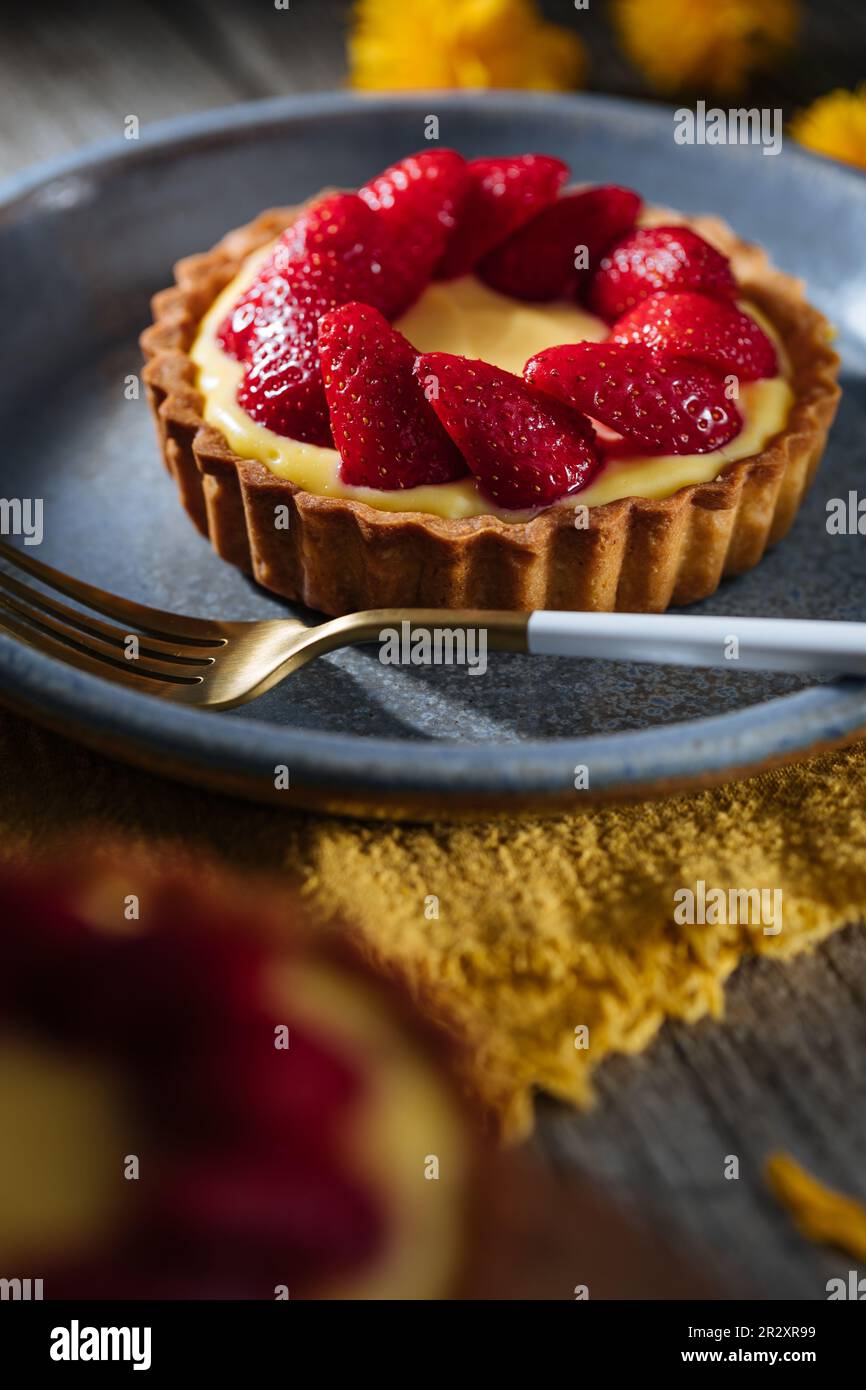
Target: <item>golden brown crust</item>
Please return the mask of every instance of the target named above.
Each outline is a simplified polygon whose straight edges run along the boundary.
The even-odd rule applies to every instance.
[[[586,529],[575,528],[572,508],[554,506],[525,524],[511,524],[491,515],[454,520],[416,512],[385,512],[358,501],[312,495],[259,464],[234,454],[221,434],[204,422],[190,349],[203,316],[249,254],[279,234],[296,217],[298,208],[271,209],[225,237],[209,252],[181,260],[175,268],[176,284],[153,299],[154,323],[142,334],[146,384],[165,461],[191,518],[220,555],[275,592],[333,615],[386,606],[654,611],[708,597],[723,578],[751,568],[788,530],[820,460],[839,399],[838,358],[830,346],[828,321],[805,300],[801,283],[772,267],[761,248],[744,242],[718,217],[694,217],[688,223],[728,255],[744,295],[764,312],[779,332],[790,360],[795,401],[785,430],[757,454],[730,465],[716,481],[687,486],[666,499],[625,498],[591,508]],[[289,528],[274,527],[275,506],[289,506]]]

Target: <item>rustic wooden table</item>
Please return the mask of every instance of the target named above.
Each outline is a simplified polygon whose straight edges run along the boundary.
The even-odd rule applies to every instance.
[[[599,1075],[600,1105],[581,1116],[542,1100],[538,1145],[551,1162],[593,1174],[641,1212],[687,1243],[707,1275],[732,1276],[734,1289],[771,1298],[824,1298],[827,1278],[847,1272],[854,1260],[804,1243],[768,1194],[760,1172],[770,1150],[788,1149],[833,1185],[866,1196],[866,933],[852,924],[812,956],[785,966],[763,962],[744,965],[729,986],[727,1018],[693,1027],[669,1026],[646,1056],[607,1063]],[[201,0],[183,6],[127,0],[120,6],[39,5],[23,20],[5,20],[0,66],[0,178],[32,163],[123,132],[123,118],[135,113],[142,126],[174,115],[274,95],[340,86],[344,80],[345,5],[336,0],[291,0],[291,23],[276,23],[272,6]],[[862,77],[864,18],[862,0],[835,0],[810,10],[807,67],[763,87],[763,100],[791,106],[836,83],[851,85]],[[640,89],[607,35],[596,7],[584,17],[594,57],[594,86],[635,93]],[[726,1156],[740,1158],[739,1181],[724,1180]],[[562,1],[546,8],[563,17],[574,9]]]

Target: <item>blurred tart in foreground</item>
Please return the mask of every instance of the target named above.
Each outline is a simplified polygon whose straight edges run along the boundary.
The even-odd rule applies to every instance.
[[[83,861],[0,875],[0,1200],[0,1278],[39,1277],[45,1298],[207,1299],[533,1297],[574,1298],[576,1286],[593,1297],[697,1297],[704,1290],[670,1253],[583,1185],[563,1183],[515,1154],[495,1152],[461,1099],[450,1065],[451,1047],[419,1021],[399,988],[386,985],[343,948],[311,938],[295,900],[221,882],[206,890],[177,877],[159,877],[119,857],[114,868]]]
[[[442,1061],[442,1055],[404,1005],[349,956],[300,942],[297,921],[264,900],[250,908],[170,878],[101,869],[94,878],[79,866],[69,876],[3,878],[0,892],[0,1105],[14,1119],[0,1142],[0,1264],[43,1273],[46,1297],[240,1297],[431,1296],[448,1287],[458,1266],[462,1203],[477,1160],[477,1145]],[[439,1171],[436,1182],[424,1178],[431,1148]]]

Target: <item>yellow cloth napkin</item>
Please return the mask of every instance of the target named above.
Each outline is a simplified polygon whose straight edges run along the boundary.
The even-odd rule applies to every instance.
[[[201,863],[204,855],[245,870],[263,870],[299,881],[311,908],[324,922],[340,919],[382,967],[406,980],[420,1008],[473,1039],[467,1083],[495,1111],[508,1138],[530,1129],[532,1088],[540,1087],[575,1105],[589,1102],[591,1072],[608,1054],[645,1049],[667,1016],[692,1021],[723,1009],[723,983],[744,957],[754,952],[788,957],[864,914],[866,889],[866,745],[725,787],[653,803],[585,809],[557,820],[516,820],[475,825],[364,823],[287,813],[172,784],[110,762],[8,715],[0,715],[0,834],[5,858],[44,849],[69,832],[96,841],[125,834],[158,863]],[[758,925],[676,925],[673,893],[700,880],[709,887],[782,889],[783,927],[779,935],[764,935]]]

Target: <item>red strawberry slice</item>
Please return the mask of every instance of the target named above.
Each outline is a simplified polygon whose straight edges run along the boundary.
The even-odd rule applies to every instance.
[[[569,172],[567,165],[558,159],[540,154],[528,154],[520,156],[478,159],[467,164],[468,186],[458,212],[457,224],[436,271],[438,279],[451,279],[469,273],[484,256],[542,209],[554,201]]]
[[[289,291],[285,275],[277,275],[270,260],[260,271],[255,281],[242,295],[217,330],[217,340],[228,355],[239,361],[248,360],[254,343],[276,323],[280,323],[286,312],[286,301]]]
[[[322,446],[333,446],[329,417],[322,379],[318,345],[318,328],[320,317],[357,296],[358,276],[331,257],[314,254],[308,262],[293,267],[286,277],[287,297],[279,318],[260,330],[259,340],[251,343],[249,364],[238,389],[237,402],[253,419],[281,435]]]
[[[511,374],[484,362],[438,352],[420,355],[414,371],[441,422],[456,443],[484,493],[499,507],[517,509],[544,507],[585,486],[601,464],[593,446],[594,432],[585,417],[551,399]]]
[[[376,249],[381,238],[378,224],[370,215],[370,209],[356,193],[336,193],[319,200],[308,207],[285,229],[278,241],[273,254],[274,269],[282,272],[293,262],[306,259],[312,252],[333,253],[345,264],[358,259]]]
[[[714,451],[730,441],[743,427],[736,405],[726,397],[724,379],[706,365],[675,357],[658,356],[642,346],[588,343],[549,348],[528,361],[525,370],[527,380],[558,399],[587,413],[643,449],[656,453],[690,454]]]
[[[239,360],[247,360],[263,338],[273,332],[288,331],[287,322],[300,305],[307,304],[311,281],[315,282],[317,298],[337,302],[342,294],[381,306],[388,312],[402,305],[405,281],[396,254],[386,252],[384,228],[369,207],[356,194],[336,194],[319,201],[300,215],[284,232],[254,281],[219,328],[217,336],[225,352]]]
[[[590,283],[587,302],[593,312],[612,323],[642,300],[659,291],[697,290],[714,297],[733,298],[738,290],[728,259],[687,226],[671,226],[639,229],[630,233],[608,249]]]
[[[596,268],[607,246],[633,226],[641,205],[639,195],[618,186],[600,186],[567,195],[543,210],[484,258],[479,267],[481,277],[501,293],[524,300],[540,301],[573,295],[592,270]],[[575,268],[578,248],[587,247],[588,270]]]
[[[395,314],[408,307],[427,284],[456,225],[456,215],[466,192],[469,178],[464,158],[451,149],[433,149],[414,154],[392,166],[360,189],[358,195],[379,217],[386,234],[396,249],[403,278],[401,300]]]
[[[644,300],[617,321],[611,332],[611,341],[622,344],[637,343],[657,352],[684,357],[703,362],[724,372],[736,373],[743,382],[774,376],[778,369],[776,351],[770,339],[754,319],[731,303],[694,292],[687,291],[673,294],[659,293]]]
[[[296,338],[265,338],[254,352],[237,391],[237,403],[254,420],[280,435],[325,447],[334,446],[322,381],[317,342],[318,322],[321,314],[317,313],[304,321],[302,334]],[[332,306],[322,308],[322,313]]]
[[[414,156],[393,167],[355,194],[333,194],[304,211],[281,237],[268,261],[218,331],[218,338],[226,353],[247,361],[267,334],[294,331],[288,322],[299,305],[309,307],[309,280],[316,281],[316,300],[330,308],[353,299],[374,305],[391,318],[405,311],[424,288],[454,226],[454,211],[463,194],[467,178],[465,162],[455,151],[437,150]],[[332,283],[326,289],[329,267]]]
[[[376,310],[362,303],[349,303],[326,315],[319,324],[319,346],[324,384],[334,440],[342,459],[340,473],[344,482],[357,486],[394,489],[446,482],[467,473],[462,456],[428,404],[413,371],[418,354],[411,344]]]

